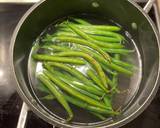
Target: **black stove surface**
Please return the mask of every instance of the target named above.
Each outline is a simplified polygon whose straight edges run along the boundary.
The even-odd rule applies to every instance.
[[[32,4],[0,4],[0,128],[16,128],[17,123],[21,108],[22,104],[22,101],[16,92],[15,85],[16,85],[14,81],[12,80],[11,75],[10,69],[8,63],[9,65],[9,55],[8,57],[9,51],[10,39],[14,29],[16,25],[21,17],[31,5]],[[124,126],[121,128],[160,128],[160,90],[159,90],[156,96],[148,108],[138,117],[135,120]],[[26,128],[51,128],[53,127],[39,118],[33,113],[31,112],[30,111],[27,119]],[[153,21],[155,21],[154,12],[153,8],[151,12],[150,13],[151,18],[152,16]]]

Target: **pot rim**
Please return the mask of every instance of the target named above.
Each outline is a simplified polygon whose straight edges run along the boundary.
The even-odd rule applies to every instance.
[[[23,100],[29,107],[32,111],[44,120],[49,123],[53,125],[56,123],[56,125],[62,126],[61,122],[57,121],[51,119],[50,116],[46,115],[31,103],[30,99],[25,95],[24,94],[23,90],[22,90],[16,77],[16,73],[15,73],[13,57],[14,46],[16,39],[18,33],[21,27],[28,16],[38,7],[47,0],[43,0],[33,5],[23,16],[20,20],[16,27],[14,31],[11,39],[10,52],[10,60],[11,72],[13,73],[13,77],[14,77],[17,84],[16,89],[20,96]],[[109,128],[114,126],[115,127],[120,127],[128,123],[134,119],[142,113],[148,106],[151,102],[155,96],[157,92],[159,87],[160,77],[160,58],[159,61],[158,74],[153,88],[149,96],[148,97],[139,108],[130,115],[127,117],[119,121],[114,123],[115,124],[109,124],[106,126],[102,126],[102,128]],[[149,16],[138,4],[131,0],[125,0],[127,1],[135,7],[139,12],[143,14],[143,15],[150,24],[156,37],[159,51],[159,59],[160,57],[160,38],[158,32],[158,31],[155,25]],[[69,127],[70,128],[75,127],[68,124],[65,124],[65,127]],[[86,128],[88,127],[89,128],[91,126],[86,126]]]

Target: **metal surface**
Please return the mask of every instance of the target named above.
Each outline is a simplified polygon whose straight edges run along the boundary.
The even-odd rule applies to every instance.
[[[39,0],[0,0],[0,3],[35,3],[41,1]]]
[[[120,4],[124,6],[125,10],[122,10],[117,2],[113,4],[117,9],[122,11],[122,15],[127,15],[125,20],[123,16],[119,15],[115,12],[114,13],[119,19],[119,23],[123,25],[126,28],[130,29],[132,35],[139,34],[141,36],[136,35],[135,38],[139,39],[142,46],[142,52],[144,52],[143,56],[144,66],[144,74],[142,83],[139,91],[132,105],[124,115],[124,116],[120,118],[112,124],[107,124],[106,122],[97,124],[93,126],[87,126],[90,127],[98,127],[102,126],[109,127],[121,126],[134,119],[146,108],[153,98],[156,92],[158,87],[159,77],[159,40],[157,32],[155,27],[153,23],[150,19],[144,12],[141,8],[134,3],[130,2],[131,3]],[[28,85],[24,79],[23,74],[25,77],[25,65],[26,61],[24,60],[28,48],[29,50],[33,40],[38,35],[49,22],[53,21],[53,17],[59,12],[62,16],[67,13],[67,8],[64,8],[70,3],[65,3],[61,2],[61,6],[57,6],[56,3],[60,1],[54,1],[54,5],[52,0],[48,1],[48,3],[42,2],[36,5],[29,10],[21,20],[14,34],[12,41],[12,52],[15,50],[14,57],[14,66],[13,71],[15,67],[17,71],[13,73],[19,77],[16,77],[19,84],[18,86],[19,92],[22,97],[32,110],[42,118],[50,123],[55,123],[61,126],[70,127],[77,127],[74,125],[64,124],[49,114],[40,106],[37,103],[29,90]],[[130,24],[137,15],[136,21],[138,26],[143,28],[136,33],[130,27],[129,22]],[[102,4],[100,10],[104,12],[113,11],[112,6],[107,7],[103,8],[103,6],[108,4]],[[77,8],[81,5],[77,5],[77,1],[72,1],[72,3],[75,7],[73,8],[78,11],[81,8]],[[36,13],[29,17],[32,18],[28,20],[29,16],[35,8],[41,12]],[[134,11],[135,15],[131,17],[128,15],[128,11]],[[88,7],[89,1],[83,1],[86,5],[83,6],[83,9]],[[147,47],[146,42],[150,42],[150,47]],[[59,7],[64,7],[62,12],[57,11],[62,8]],[[48,6],[52,4],[54,11]],[[28,26],[30,21],[32,21],[32,26]],[[13,48],[15,40],[16,42],[14,49]],[[38,14],[42,14],[40,18]],[[23,45],[20,43],[17,42],[23,42]],[[44,8],[47,6],[48,10]],[[127,14],[125,13],[128,8]],[[52,13],[56,11],[56,14]],[[36,21],[38,20],[42,23]],[[102,1],[105,3],[106,1]],[[41,6],[40,8],[37,6]],[[108,9],[107,11],[104,9]],[[33,29],[33,25],[35,29]],[[147,30],[147,32],[143,30]],[[35,31],[28,31],[33,30]],[[124,1],[118,1],[123,2]]]
[[[160,12],[158,8],[158,5],[156,4],[154,4],[154,8],[156,19],[156,23],[160,34]]]
[[[144,9],[145,12],[148,13],[152,7],[154,3],[156,0],[149,0],[145,6]]]
[[[27,105],[25,105],[27,104],[23,102],[22,108],[20,114],[18,121],[17,128],[25,128],[25,126],[28,114],[29,109]]]
[[[35,3],[41,1],[39,0],[0,0],[0,3]],[[132,0],[136,2],[142,2],[140,3],[144,2],[147,2],[149,0]]]

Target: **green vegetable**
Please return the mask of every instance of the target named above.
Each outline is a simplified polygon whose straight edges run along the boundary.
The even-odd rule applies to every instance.
[[[104,91],[100,88],[89,81],[87,80],[85,83],[84,80],[81,84],[79,81],[80,80],[81,82],[81,77],[77,77],[80,78],[79,80],[75,78],[74,79],[71,75],[70,77],[69,74],[60,73],[60,72],[53,70],[52,69],[52,64],[51,62],[48,64],[45,63],[44,66],[45,68],[51,72],[52,72],[52,74],[56,76],[58,75],[62,80],[68,84],[71,84],[77,87],[78,88],[85,90],[96,95],[101,96],[104,94]],[[71,73],[74,74],[76,76],[75,72]],[[61,66],[61,64],[58,64],[58,66]],[[89,84],[86,84],[87,83]]]
[[[46,76],[42,74],[38,74],[37,77],[42,83],[46,85],[46,86],[56,98],[58,100],[68,113],[69,118],[68,116],[67,121],[68,121],[72,120],[73,116],[73,113],[67,102],[64,97],[60,90],[56,87],[57,86],[53,84],[48,78],[47,76],[46,78]]]
[[[105,42],[114,43],[118,43],[122,41],[122,39],[117,38],[113,37],[101,36],[95,35],[91,35],[89,36],[98,41],[101,41],[105,43]]]
[[[32,56],[35,60],[44,61],[52,61],[56,62],[69,63],[73,64],[84,65],[85,63],[83,60],[79,59],[64,57],[57,57],[52,55],[40,54],[33,54]]]
[[[103,86],[100,80],[97,76],[92,70],[88,70],[87,73],[87,74],[89,77],[89,79],[90,77],[92,81],[93,79],[93,82],[101,87],[102,86]]]
[[[39,98],[42,100],[53,100],[57,98],[51,94],[50,95],[46,95],[46,96]]]
[[[64,96],[67,101],[72,104],[79,107],[89,111],[90,112],[104,115],[108,115],[106,116],[111,115],[112,116],[119,115],[119,113],[114,111],[110,109],[105,109],[97,107],[90,105],[87,103],[83,101],[76,98],[73,98],[73,97],[63,93]],[[54,96],[50,95],[46,96],[49,97],[53,97],[54,100]]]
[[[126,39],[121,35],[117,33],[109,31],[97,30],[89,29],[85,29],[84,27],[83,31],[88,34],[95,35],[104,36],[109,37],[113,37],[118,39],[122,41]],[[67,28],[60,28],[59,30],[66,32],[71,32],[71,30]]]
[[[70,94],[71,95],[80,99],[83,101],[84,101],[94,106],[96,106],[102,108],[106,108],[104,104],[104,103],[99,102],[95,100],[94,100],[91,98],[82,94],[74,89],[74,88],[68,86],[70,85],[68,85],[55,76],[51,75],[53,74],[48,71],[46,70],[45,69],[44,74],[48,77],[59,87],[63,90]]]
[[[117,38],[113,37],[109,37],[96,35],[89,35],[90,37],[98,41],[104,42],[105,44],[105,42],[112,43],[118,43],[122,41],[122,39]],[[57,31],[57,32],[50,36],[56,37],[54,36],[64,36],[75,37],[79,37],[76,33],[70,32],[61,31]]]
[[[76,98],[71,97],[71,96],[64,94],[64,96],[68,102],[69,102],[79,107],[83,108],[92,112],[94,112],[105,115],[109,115],[114,116],[115,115],[119,115],[119,113],[117,112],[115,112],[109,109],[105,108],[104,109],[99,107],[97,107],[87,104],[87,103]]]
[[[101,98],[97,96],[96,95],[91,93],[79,88],[76,86],[74,85],[76,84],[71,83],[73,84],[69,84],[70,85],[76,90],[87,96],[88,96],[96,100],[100,100]],[[67,70],[68,71],[72,70],[73,69],[75,68],[68,67],[62,64],[57,63],[53,63],[51,64],[55,66],[58,65],[56,66],[61,67]],[[55,75],[56,75],[52,69],[52,67],[51,67],[47,64],[45,62],[44,67]],[[78,77],[80,74],[81,77],[79,78],[83,77],[81,78],[85,78],[82,74],[76,70],[71,71],[74,73],[72,74],[76,74],[78,72]],[[70,81],[66,79],[65,76],[60,75],[63,76],[59,78],[61,79],[66,83],[68,84],[70,82],[67,81]]]
[[[115,54],[113,59],[121,60],[119,59],[121,58],[120,54]]]
[[[80,92],[80,93],[85,95],[93,99],[97,100],[101,100],[101,97],[98,96],[94,94],[88,92],[77,87],[73,84],[70,84],[71,86],[72,87],[76,90]]]
[[[104,116],[98,113],[92,112],[90,112],[91,114],[95,116],[101,120],[105,120],[108,119]]]
[[[62,52],[60,53],[59,53],[53,55],[62,57],[66,56],[64,57],[68,56],[75,57],[73,56],[78,57],[82,57],[87,60],[96,71],[99,76],[103,86],[100,87],[103,89],[108,93],[108,89],[105,77],[105,73],[103,71],[101,67],[97,61],[87,54],[82,52]]]
[[[131,76],[133,73],[130,71],[126,69],[115,64],[111,62],[109,62],[107,61],[98,54],[97,53],[92,51],[92,50],[85,48],[83,48],[81,47],[82,50],[86,50],[84,51],[91,55],[99,62],[102,64],[104,65],[102,66],[105,66],[114,70],[118,71],[118,72],[126,74]]]
[[[52,39],[53,43],[55,41],[65,42],[64,43],[66,42],[78,44],[84,45],[89,47],[97,51],[98,52],[108,60],[109,60],[109,58],[107,54],[100,48],[96,45],[92,43],[85,40],[71,37],[66,37],[60,36],[58,37],[53,37]]]
[[[108,48],[121,48],[124,46],[120,44],[115,43],[117,44],[110,43],[106,43],[95,40],[81,30],[75,27],[75,25],[67,24],[73,31],[83,38],[89,41],[90,42],[92,42],[99,46],[105,47]],[[106,59],[111,57],[107,54],[106,55],[107,58]]]
[[[78,18],[70,18],[80,24],[85,25],[92,25],[90,23],[85,20]]]
[[[65,23],[58,25],[61,27],[66,27],[66,24],[73,25],[75,25],[77,28],[82,29],[86,29],[91,30],[89,29],[96,30],[110,31],[119,31],[122,29],[120,27],[108,25],[89,25],[79,24],[75,24],[67,22],[63,22]]]
[[[108,108],[110,108],[113,112],[112,106],[112,102],[110,97],[105,95],[104,98],[104,102],[107,107]]]
[[[99,96],[101,97],[106,93],[102,90],[99,90],[99,87],[98,89],[94,87],[98,87],[96,86],[90,86],[83,84],[73,81],[72,83],[71,81],[72,84],[78,88],[85,90],[91,93]],[[69,83],[69,82],[68,81],[68,83]]]
[[[39,83],[37,87],[36,85],[36,89],[37,89],[42,92],[46,93],[50,93],[49,92],[48,88],[44,85],[45,84]]]
[[[33,46],[34,52],[31,57],[36,61],[40,61],[43,65],[43,70],[37,73],[37,77],[41,83],[37,87],[38,90],[47,94],[46,96],[40,98],[40,100],[47,100],[51,101],[56,100],[62,105],[68,114],[67,121],[71,121],[73,117],[73,113],[68,103],[69,103],[88,111],[90,113],[101,120],[105,120],[109,116],[115,116],[121,114],[115,110],[112,104],[113,100],[115,94],[119,93],[118,86],[118,82],[119,74],[121,73],[129,76],[133,75],[133,73],[135,66],[125,61],[120,55],[127,55],[130,53],[134,52],[134,50],[130,50],[126,48],[123,44],[126,40],[120,33],[121,27],[114,25],[102,25],[92,24],[85,20],[80,18],[69,17],[69,19],[59,24],[54,25],[56,28],[54,33],[48,34]],[[80,71],[84,71],[83,73]]]
[[[113,49],[105,48],[101,48],[106,52],[110,53],[114,53],[117,54],[115,53],[126,55],[127,54],[135,52],[134,51],[134,50],[120,49]]]
[[[62,64],[60,63],[50,62],[49,61],[48,66],[50,65],[51,66],[57,67],[68,72],[69,73],[81,80],[85,83],[90,85],[91,84],[87,78],[80,72],[71,66]],[[46,66],[48,65],[46,64],[45,64]]]
[[[122,61],[118,59],[112,58],[112,62],[117,65],[121,66],[125,68],[131,69],[135,68],[135,66],[126,62]]]
[[[67,47],[63,46],[64,47],[60,46],[57,46],[52,44],[48,45],[48,44],[41,47],[42,48],[47,49],[55,51],[70,51],[71,49]]]

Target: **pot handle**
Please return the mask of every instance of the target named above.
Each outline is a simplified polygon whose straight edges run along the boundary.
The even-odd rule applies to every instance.
[[[156,0],[149,0],[143,9],[147,14],[151,9],[153,5]]]
[[[27,104],[23,102],[21,110],[18,121],[17,126],[16,128],[25,128],[27,118],[29,109],[27,105],[25,105]]]

